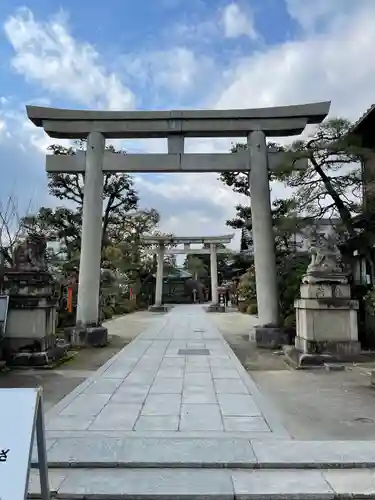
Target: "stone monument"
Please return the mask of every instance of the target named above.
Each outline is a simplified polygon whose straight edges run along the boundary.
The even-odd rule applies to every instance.
[[[54,291],[54,281],[47,268],[46,255],[46,241],[44,237],[37,235],[32,235],[17,246],[13,255],[13,267],[4,269],[3,288],[5,294],[9,296],[9,305],[6,328],[3,341],[3,350],[5,359],[13,364],[44,365],[64,354],[65,350],[56,346],[56,314],[57,302]]]
[[[295,348],[302,354],[327,355],[333,355],[341,358],[356,354],[361,350],[358,340],[357,312],[358,302],[351,299],[351,293],[348,278],[341,265],[341,256],[334,238],[321,236],[310,246],[311,262],[302,281],[300,292],[301,298],[295,301],[297,334],[295,340]]]

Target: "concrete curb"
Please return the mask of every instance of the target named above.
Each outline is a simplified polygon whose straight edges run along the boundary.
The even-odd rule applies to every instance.
[[[119,500],[152,499],[163,500],[167,499],[206,500],[211,498],[217,500],[293,500],[374,499],[375,489],[373,478],[373,471],[368,469],[337,471],[327,469],[317,470],[236,470],[232,469],[220,470],[207,469],[201,470],[163,468],[158,470],[152,469],[138,469],[126,470],[116,469],[54,470],[50,471],[51,487],[55,499],[76,500]],[[40,491],[38,485],[37,471],[32,471],[28,497],[40,498]]]

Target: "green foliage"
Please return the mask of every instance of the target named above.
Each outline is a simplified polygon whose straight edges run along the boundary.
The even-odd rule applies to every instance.
[[[208,267],[202,259],[192,254],[186,256],[186,258],[184,264],[184,268],[191,273],[194,279],[197,280],[208,275]]]
[[[244,275],[240,278],[238,286],[238,293],[239,297],[243,300],[246,305],[249,305],[251,302],[254,303],[256,302],[256,297],[255,274],[255,270],[254,266],[251,266]]]
[[[295,229],[295,224],[310,225],[317,219],[324,217],[340,217],[342,224],[341,230],[345,234],[351,236],[355,235],[354,223],[353,218],[360,210],[362,180],[360,163],[369,153],[350,133],[351,124],[346,119],[333,119],[325,122],[319,126],[311,137],[304,141],[297,141],[287,148],[276,145],[276,149],[285,152],[285,161],[276,171],[270,172],[270,180],[277,180],[293,190],[289,198],[273,201],[273,207],[275,226],[280,235]],[[248,175],[244,173],[225,172],[220,175],[220,179],[238,193],[250,195]],[[251,208],[247,206],[238,206],[235,219],[227,222],[230,227],[237,228],[251,226]],[[245,144],[237,144],[232,147],[232,152],[247,148]],[[307,168],[301,168],[298,164],[299,159],[308,159]],[[269,143],[269,147],[275,148],[275,144]]]
[[[115,309],[111,306],[109,305],[105,305],[107,306],[103,306],[101,309],[102,320],[107,320],[112,318],[115,313]]]
[[[279,292],[279,306],[281,317],[285,318],[294,313],[294,302],[299,296],[301,281],[306,271],[310,260],[309,256],[295,252],[283,256],[283,258],[278,257],[277,262],[278,290]]]
[[[342,222],[342,230],[351,237],[355,234],[353,216],[360,212],[362,188],[361,160],[369,154],[368,150],[362,147],[350,133],[351,123],[343,119],[333,119],[322,123],[311,137],[304,141],[296,141],[287,149],[292,161],[284,165],[277,173],[277,179],[293,190],[292,200],[295,204],[295,209],[298,214],[305,214],[314,219],[330,216],[339,216]],[[295,168],[295,163],[300,158],[308,159],[307,168]]]
[[[284,325],[283,323],[284,328],[293,329],[297,328],[296,327],[296,316],[295,312],[290,314],[284,318]]]
[[[248,304],[245,302],[240,302],[238,306],[239,311],[242,313],[247,313]]]
[[[141,241],[144,234],[157,234],[156,229],[160,218],[158,212],[153,209],[138,210],[138,198],[131,175],[126,174],[106,174],[104,178],[102,232],[102,265],[100,299],[101,316],[109,319],[117,310],[118,305],[122,305],[122,310],[126,313],[135,311],[135,305],[123,302],[128,295],[131,287],[135,296],[141,285],[141,276],[155,268],[155,260],[150,249]],[[65,207],[50,208],[41,207],[37,213],[22,219],[22,227],[26,235],[31,234],[43,234],[49,242],[56,241],[58,250],[51,252],[50,261],[58,271],[58,275],[64,277],[71,276],[79,267],[82,221],[84,178],[82,174],[48,174],[48,185],[50,194],[62,201],[69,202],[69,208]],[[74,155],[85,148],[85,141],[77,141],[73,148],[66,148],[60,145],[54,145],[49,148],[54,155]],[[109,146],[105,149],[118,154],[126,154],[122,151],[116,151],[113,146]]]
[[[373,287],[369,289],[364,298],[365,302],[366,312],[370,315],[375,316],[375,288]]]
[[[176,270],[177,269],[177,265],[176,256],[172,254],[171,254],[164,256],[163,271],[164,276],[168,276],[169,274],[173,274]]]
[[[139,199],[133,185],[133,180],[130,175],[125,173],[119,174],[115,173],[113,174],[105,174],[104,178],[103,199],[104,210],[103,208],[102,244],[105,246],[110,243],[119,226],[121,226],[123,219],[129,212],[136,209],[138,204]],[[61,200],[68,200],[75,204],[75,209],[70,210],[72,216],[80,217],[82,213],[83,203],[83,195],[84,179],[83,174],[70,174],[58,173],[56,174],[48,174],[48,185],[50,194]],[[66,148],[60,145],[52,145],[48,148],[54,155],[74,155],[78,151],[84,150],[85,145],[85,141],[77,141],[74,148]],[[122,151],[116,151],[112,145],[108,145],[105,150],[120,154],[126,154]],[[80,232],[75,232],[75,239],[80,246]],[[70,209],[65,209],[67,214]]]
[[[196,269],[198,273],[198,278],[204,278],[209,275],[210,265],[210,253],[206,254],[189,254],[185,259],[184,264],[184,268],[188,270],[193,276]],[[227,253],[217,253],[217,263],[218,273],[219,279],[224,274],[230,254],[229,252]],[[202,247],[204,249],[210,249],[210,244],[205,242]],[[227,247],[223,244],[218,244],[217,247],[219,249],[224,249]],[[193,263],[189,265],[189,261]]]
[[[360,162],[370,154],[350,132],[351,123],[343,119],[333,119],[325,122],[316,128],[312,136],[304,140],[300,140],[287,147],[276,146],[276,149],[285,153],[285,161],[277,170],[269,173],[269,178],[282,183],[291,191],[291,195],[284,199],[275,199],[272,204],[272,212],[279,286],[281,315],[285,318],[294,316],[294,300],[298,297],[301,279],[308,265],[308,257],[300,255],[295,249],[294,236],[297,232],[306,231],[314,232],[315,221],[320,218],[339,217],[342,224],[337,227],[343,243],[347,238],[358,239],[355,218],[361,209],[362,179]],[[248,173],[224,172],[219,178],[235,192],[250,196]],[[251,207],[239,205],[236,209],[236,217],[226,223],[231,227],[237,229],[245,227],[252,231]],[[374,269],[368,238],[362,238],[362,250],[368,261],[372,270]],[[233,153],[247,149],[246,144],[235,144],[232,148]],[[308,160],[303,168],[298,161],[303,159]],[[269,143],[268,148],[275,148],[275,144]],[[372,233],[375,226],[372,222],[372,231],[366,230]]]
[[[257,305],[256,303],[252,303],[247,306],[247,311],[246,309],[247,314],[252,315],[257,315],[258,311]]]
[[[115,310],[115,314],[122,315],[122,314],[126,314],[134,312],[138,309],[137,304],[135,300],[125,299],[117,304],[116,305]]]

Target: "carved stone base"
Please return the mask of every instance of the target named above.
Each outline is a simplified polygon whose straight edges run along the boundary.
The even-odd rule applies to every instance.
[[[324,354],[337,356],[341,358],[346,357],[353,355],[357,355],[361,350],[360,341],[333,341],[327,340],[323,341],[311,340],[306,339],[296,336],[295,341],[295,345],[296,349],[304,353],[311,354]]]
[[[71,329],[67,329],[65,332],[65,337],[73,346],[78,347],[105,347],[108,343],[108,331],[106,327],[100,326],[85,327],[77,326]]]
[[[337,363],[341,360],[336,356],[328,354],[307,354],[298,349],[294,346],[283,346],[284,356],[285,354],[285,360],[288,365],[295,369],[304,369],[311,368],[324,367],[325,363]]]
[[[343,273],[339,271],[335,272],[329,272],[329,273],[322,271],[311,271],[304,276],[302,280],[303,284],[320,284],[325,283],[346,284],[348,281],[347,276],[343,274]]]
[[[296,332],[292,329],[288,329],[276,327],[259,326],[255,328],[255,338],[257,347],[268,349],[277,349],[283,346],[291,343]]]
[[[7,365],[15,367],[47,367],[55,364],[60,362],[66,357],[70,347],[70,344],[64,344],[62,345],[58,345],[55,347],[46,351],[34,352],[19,352],[15,354],[9,359],[7,359]]]
[[[5,358],[9,359],[18,352],[49,352],[55,348],[56,344],[56,311],[55,302],[51,297],[35,296],[10,296],[9,306],[6,329],[2,343]]]
[[[47,335],[43,337],[37,337],[35,334],[35,337],[4,337],[2,343],[2,348],[4,352],[7,357],[19,352],[37,352],[48,351],[52,349],[56,346],[56,335]]]
[[[225,312],[225,306],[220,304],[211,304],[206,308],[206,312]]]
[[[347,285],[332,286],[326,285],[331,293],[327,297],[326,290],[322,289],[324,295],[313,298],[301,298],[295,302],[297,335],[295,341],[295,347],[306,354],[327,353],[351,354],[356,353],[361,349],[358,340],[358,329],[357,316],[358,302],[350,299],[348,295]],[[301,290],[301,296],[318,295],[314,285],[302,285]],[[308,290],[311,286],[313,290]]]
[[[151,305],[148,310],[151,312],[155,312],[160,313],[160,312],[164,313],[168,312],[170,308],[168,306],[164,305]]]
[[[359,349],[358,351],[359,345],[354,345],[347,348],[346,352],[337,350],[337,352],[304,352],[294,346],[283,346],[284,356],[285,354],[285,360],[293,369],[324,368],[329,364],[337,365],[344,363],[362,362],[366,360],[362,353]]]

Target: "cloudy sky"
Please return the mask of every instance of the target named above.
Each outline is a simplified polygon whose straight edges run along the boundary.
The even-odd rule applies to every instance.
[[[332,100],[331,116],[345,116],[355,121],[375,100],[375,0],[111,0],[106,2],[87,0],[0,0],[0,197],[16,192],[21,204],[32,200],[35,206],[53,203],[47,194],[44,166],[45,147],[52,142],[26,119],[25,103],[56,107],[114,109],[243,108],[295,104],[324,100]],[[211,235],[231,232],[224,222],[234,214],[234,205],[243,199],[222,185],[215,174],[180,174],[158,175],[145,174],[135,177],[142,206],[158,208],[162,216],[161,228],[179,235]],[[227,151],[231,141],[190,140],[188,146],[189,151]],[[162,140],[124,144],[129,151],[166,151],[166,145]]]

